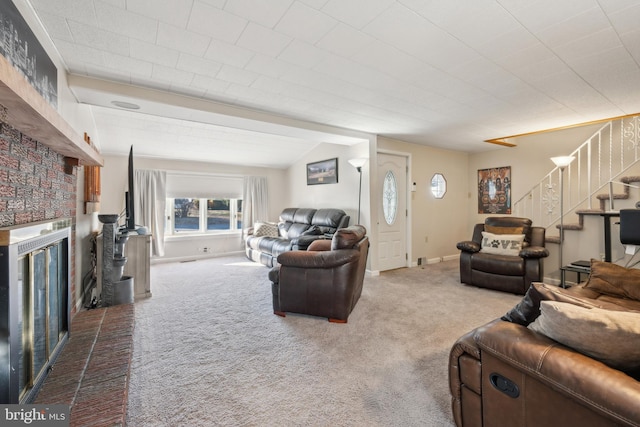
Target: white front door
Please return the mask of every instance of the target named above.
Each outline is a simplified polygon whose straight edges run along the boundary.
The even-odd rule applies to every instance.
[[[383,271],[407,266],[407,176],[408,170],[407,157],[382,153],[378,153],[378,189],[380,201],[378,208],[378,218],[379,270]]]

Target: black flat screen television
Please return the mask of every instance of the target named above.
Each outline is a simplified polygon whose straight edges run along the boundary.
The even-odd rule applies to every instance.
[[[128,230],[136,230],[135,211],[135,207],[134,200],[135,202],[134,179],[133,152],[133,144],[130,149],[128,163],[128,190],[125,194],[126,221],[125,228]]]

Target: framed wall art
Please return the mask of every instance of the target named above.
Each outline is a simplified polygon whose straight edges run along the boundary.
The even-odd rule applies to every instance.
[[[328,184],[333,184],[338,182],[338,159],[335,158],[324,160],[307,164],[307,185]]]
[[[511,166],[501,167],[478,170],[478,214],[511,214]]]
[[[0,54],[6,58],[8,62],[20,72],[40,95],[53,107],[57,108],[58,101],[57,84],[57,68],[46,52],[12,1],[2,3],[2,10],[0,10]]]

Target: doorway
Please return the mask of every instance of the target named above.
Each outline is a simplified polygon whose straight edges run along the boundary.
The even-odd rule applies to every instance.
[[[378,210],[378,260],[379,270],[382,271],[405,267],[408,265],[408,241],[407,234],[408,215],[407,198],[408,166],[408,156],[386,153],[378,153],[377,159],[377,189],[379,197]]]

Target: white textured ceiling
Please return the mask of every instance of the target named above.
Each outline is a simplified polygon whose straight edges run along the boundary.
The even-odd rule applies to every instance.
[[[94,109],[102,153],[119,152],[129,134],[135,134],[137,147],[142,145],[141,137],[157,137],[156,129],[162,130],[163,137],[147,142],[157,155],[189,159],[191,152],[201,160],[224,161],[235,156],[242,163],[286,166],[332,133],[331,127],[398,138],[409,142],[472,152],[495,148],[484,140],[640,112],[640,1],[634,0],[163,0],[22,0],[30,3],[62,57],[71,75],[78,76],[79,87],[70,84],[79,101],[101,106]],[[120,84],[119,94],[106,91],[94,78],[174,94],[176,99],[214,101],[216,106],[228,106],[261,112],[266,122],[295,119],[268,134],[264,143],[255,120],[250,131],[236,136],[218,116],[215,128],[180,120],[163,120],[153,115],[174,116],[173,101],[159,101],[167,107],[145,112],[145,98],[150,92],[132,90],[127,100]],[[260,155],[261,164],[246,157],[255,145],[272,146],[274,151],[293,150],[278,161]],[[308,139],[302,131],[294,137],[277,137],[289,131],[297,121],[328,125]],[[143,115],[110,108],[112,100],[141,101]],[[348,140],[331,142],[350,143],[359,141],[355,132]],[[201,104],[194,102],[189,107],[199,111]],[[236,119],[233,129],[243,128]]]

